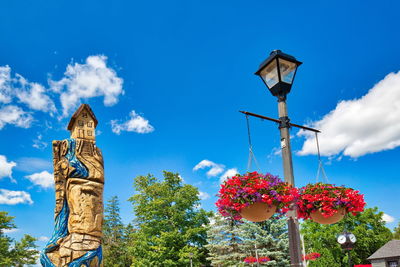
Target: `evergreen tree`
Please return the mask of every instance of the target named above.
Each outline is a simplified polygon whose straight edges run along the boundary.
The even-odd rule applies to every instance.
[[[12,222],[14,218],[10,216],[9,217],[7,212],[0,212],[0,266],[11,266],[12,264],[12,260],[10,252],[10,248],[12,241],[12,239],[4,234],[4,230],[8,230],[12,229],[16,227],[14,223]]]
[[[14,247],[11,251],[11,254],[13,258],[13,266],[20,267],[24,266],[27,264],[35,264],[39,252],[34,248],[38,247],[35,244],[36,238],[33,237],[29,235],[25,234],[23,238],[19,241],[14,242]]]
[[[14,217],[9,216],[7,212],[0,211],[0,266],[18,266],[16,267],[22,266],[26,264],[35,264],[39,252],[34,248],[38,247],[35,244],[36,239],[29,235],[25,235],[20,241],[15,241],[11,238],[5,235],[4,230],[10,230],[16,228],[15,224],[13,222]]]
[[[104,263],[106,267],[111,266],[115,267],[120,266],[130,266],[131,263],[129,255],[127,253],[127,243],[128,234],[121,220],[120,215],[119,201],[117,196],[113,196],[112,198],[108,200],[106,206],[105,211],[105,215],[103,225],[103,247]]]
[[[232,220],[227,219],[223,217],[217,213],[212,218],[212,220],[207,230],[207,240],[208,244],[206,246],[209,252],[207,259],[211,261],[213,267],[214,266],[220,267],[227,266],[244,266],[243,261],[245,256],[243,255],[240,247],[243,242],[241,238],[242,234],[240,233],[239,222]]]
[[[277,217],[273,217],[268,220],[258,223],[254,223],[247,221],[240,225],[241,231],[240,231],[243,242],[242,250],[245,254],[247,252],[246,256],[250,256],[259,257],[266,256],[270,258],[270,261],[263,264],[263,265],[268,266],[285,267],[289,265],[289,249],[288,234],[286,224],[286,219]],[[255,254],[255,250],[257,250],[257,255]]]
[[[145,176],[139,176],[134,179],[134,186],[137,192],[128,200],[132,202],[135,216],[134,222],[135,232],[130,235],[132,239],[129,246],[129,252],[132,257],[132,266],[161,266],[165,267],[174,266],[189,266],[191,257],[193,260],[193,265],[198,266],[207,262],[205,258],[206,252],[204,246],[206,243],[206,227],[210,213],[198,207],[200,203],[198,188],[185,184],[184,186],[178,173],[164,172],[164,180],[160,181],[151,175]]]
[[[343,252],[340,245],[337,242],[337,236],[346,229],[351,232],[356,236],[357,240],[351,254],[353,264],[369,264],[367,258],[387,242],[392,239],[392,232],[385,225],[385,223],[382,219],[383,212],[379,212],[377,208],[367,208],[365,211],[355,216],[348,214],[345,219],[335,224],[329,225],[323,225],[307,220],[301,226],[301,231],[304,235],[305,244],[307,253],[314,252],[321,253],[321,258],[310,262],[309,267],[330,266],[337,267],[342,266],[346,266],[347,260],[347,253]]]
[[[286,224],[286,220],[274,217],[264,222],[258,223],[254,223],[247,221],[233,221],[223,217],[219,213],[213,216],[213,221],[209,226],[207,233],[207,237],[208,245],[205,245],[209,251],[209,259],[213,266],[245,266],[243,261],[247,256],[260,257],[267,256],[272,260],[262,264],[265,266],[270,266],[285,267],[289,265],[288,244],[288,238]]]

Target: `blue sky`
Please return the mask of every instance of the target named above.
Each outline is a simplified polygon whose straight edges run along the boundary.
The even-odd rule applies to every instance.
[[[304,64],[298,70],[292,91],[288,97],[289,115],[293,123],[306,124],[321,129],[320,144],[329,181],[360,189],[370,207],[376,206],[388,215],[388,227],[393,228],[399,222],[398,196],[400,192],[399,168],[400,136],[400,69],[398,4],[394,1],[337,1],[333,2],[313,1],[303,2],[279,1],[29,1],[14,0],[0,3],[0,208],[14,216],[19,229],[9,235],[18,238],[25,232],[42,239],[38,243],[41,247],[53,228],[54,192],[52,185],[52,160],[51,141],[70,137],[66,127],[70,114],[82,103],[89,103],[99,120],[97,142],[104,154],[106,179],[104,199],[116,195],[120,198],[122,218],[127,223],[133,218],[131,206],[126,200],[134,193],[132,183],[134,177],[151,173],[160,177],[163,170],[179,172],[185,181],[198,187],[202,194],[202,207],[213,211],[221,175],[235,171],[246,172],[248,151],[246,123],[240,109],[277,118],[277,103],[254,72],[272,50],[279,49],[294,56]],[[251,118],[250,123],[255,154],[263,172],[283,175],[279,152],[279,131],[273,123]],[[312,138],[292,128],[295,180],[298,187],[315,181],[318,163]]]

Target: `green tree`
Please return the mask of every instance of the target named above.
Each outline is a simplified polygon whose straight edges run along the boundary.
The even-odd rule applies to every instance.
[[[367,258],[387,242],[392,239],[392,233],[385,225],[385,223],[382,219],[383,212],[379,212],[377,208],[367,208],[365,211],[355,216],[349,215],[344,219],[338,223],[331,225],[323,225],[307,220],[301,226],[301,231],[304,236],[305,244],[307,253],[314,252],[321,253],[321,257],[315,261],[311,261],[309,267],[326,266],[330,266],[334,267],[347,266],[347,254],[342,251],[341,247],[336,240],[338,235],[346,229],[351,232],[358,238],[354,248],[351,253],[352,262],[355,264],[368,264]]]
[[[227,219],[216,213],[208,228],[207,235],[208,244],[206,246],[209,251],[209,258],[213,266],[245,266],[243,259],[249,256],[257,257],[268,256],[272,261],[262,264],[265,266],[270,266],[285,267],[289,265],[288,242],[288,237],[287,233],[286,220],[275,217],[260,223],[254,223],[247,221],[240,222]]]
[[[272,260],[262,265],[268,266],[285,267],[290,265],[289,258],[289,245],[286,219],[277,217],[273,217],[268,220],[258,223],[254,223],[246,221],[239,226],[242,240],[243,240],[242,250],[246,256],[256,256],[255,252],[256,248],[258,257],[267,256]]]
[[[393,239],[397,239],[400,240],[400,221],[398,225],[398,226],[394,228]]]
[[[25,264],[35,264],[37,257],[39,252],[34,248],[38,247],[35,244],[36,239],[29,235],[25,235],[20,241],[15,241],[11,238],[5,235],[4,230],[10,230],[16,228],[16,226],[13,222],[14,217],[9,216],[7,212],[0,211],[0,266],[22,266]]]
[[[129,247],[129,252],[132,257],[132,266],[188,266],[192,256],[194,266],[206,263],[206,251],[204,247],[206,243],[206,224],[211,213],[199,208],[200,202],[198,189],[192,185],[182,184],[182,180],[178,173],[164,172],[164,180],[160,181],[152,175],[143,176],[139,176],[134,179],[134,185],[136,192],[129,200],[133,204],[133,208],[135,216],[134,222],[135,232],[131,234],[131,241]]]
[[[232,220],[227,219],[223,217],[218,213],[212,217],[211,222],[208,226],[207,233],[207,240],[208,244],[206,246],[209,252],[207,260],[211,260],[212,266],[222,267],[223,266],[244,266],[243,261],[245,257],[241,250],[240,246],[244,243],[240,237],[242,236],[241,231],[242,231],[239,227],[239,222]]]
[[[120,266],[130,266],[131,262],[130,258],[127,252],[128,238],[128,234],[127,229],[122,222],[120,215],[120,208],[119,201],[117,196],[113,196],[112,198],[108,200],[106,205],[105,212],[103,227],[103,246],[104,262],[105,266],[111,266],[115,267]]]

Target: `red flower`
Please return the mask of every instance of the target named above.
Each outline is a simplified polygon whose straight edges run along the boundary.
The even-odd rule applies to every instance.
[[[268,257],[259,257],[259,258],[258,262],[263,263],[261,262],[266,262],[270,261],[270,258]]]
[[[316,260],[316,259],[321,257],[321,254],[316,252],[313,252],[302,256],[303,260]]]
[[[346,212],[350,212],[355,215],[359,212],[363,212],[365,204],[363,196],[359,191],[341,186],[337,186],[329,184],[318,183],[316,184],[310,184],[304,187],[299,190],[300,196],[297,201],[298,211],[299,218],[309,219],[311,213],[320,210],[322,215],[326,217],[329,217],[337,213],[340,208],[344,208]]]
[[[257,262],[257,259],[255,257],[249,256],[250,257],[246,257],[244,260],[245,263],[253,263]]]
[[[259,257],[258,259],[252,256],[248,256],[250,257],[246,257],[244,260],[245,263],[255,263],[257,262],[262,263],[270,261],[270,258],[268,257]]]

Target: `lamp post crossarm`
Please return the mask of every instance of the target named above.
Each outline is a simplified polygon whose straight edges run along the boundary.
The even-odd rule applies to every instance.
[[[246,115],[247,115],[263,119],[275,122],[279,124],[281,124],[281,120],[272,118],[257,114],[245,111],[238,111],[240,112]],[[322,132],[319,130],[304,126],[292,123],[289,122],[288,124],[292,127],[300,128],[306,130],[318,133]]]

